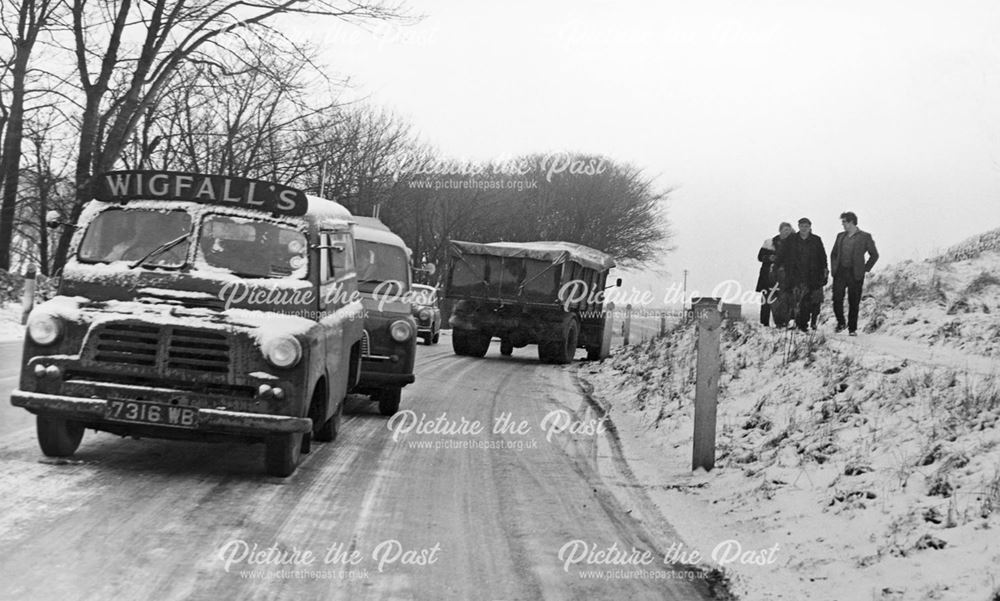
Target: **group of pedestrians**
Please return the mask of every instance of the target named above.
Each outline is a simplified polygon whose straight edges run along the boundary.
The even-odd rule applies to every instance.
[[[779,225],[779,235],[765,240],[757,255],[761,266],[756,290],[762,293],[760,322],[769,327],[772,317],[777,327],[788,327],[792,324],[802,331],[815,330],[824,298],[824,289],[829,281],[831,270],[833,274],[832,297],[834,313],[837,321],[836,331],[848,330],[850,335],[856,335],[861,295],[865,274],[871,270],[879,256],[871,235],[859,229],[857,216],[852,212],[845,212],[840,215],[843,231],[838,234],[828,261],[822,239],[812,232],[812,222],[804,217],[798,220],[798,233],[794,232],[790,223],[784,222]],[[843,303],[846,291],[848,312],[845,320]]]

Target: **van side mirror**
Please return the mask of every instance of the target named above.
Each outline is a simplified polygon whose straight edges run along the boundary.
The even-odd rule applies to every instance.
[[[70,225],[61,221],[60,215],[57,211],[53,210],[49,210],[45,216],[45,223],[48,228],[55,228],[61,225]]]
[[[425,263],[419,268],[414,268],[414,271],[422,272],[426,273],[431,276],[435,274],[437,270],[436,269],[436,265],[432,263]]]

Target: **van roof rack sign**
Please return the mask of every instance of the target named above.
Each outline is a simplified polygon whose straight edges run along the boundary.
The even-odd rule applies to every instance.
[[[252,209],[284,216],[301,216],[307,212],[308,202],[305,194],[298,189],[266,181],[230,176],[167,171],[145,171],[134,170],[105,172],[95,178],[94,197],[99,201],[123,203],[134,200],[174,200]]]

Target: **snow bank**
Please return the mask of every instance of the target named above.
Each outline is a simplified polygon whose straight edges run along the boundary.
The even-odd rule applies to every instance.
[[[646,467],[635,471],[644,482],[668,481],[648,491],[683,538],[706,558],[720,542],[733,538],[747,548],[764,549],[779,545],[774,565],[726,565],[734,589],[743,599],[941,599],[991,601],[1000,591],[1000,547],[997,530],[1000,525],[1000,379],[995,375],[911,362],[871,347],[863,334],[856,345],[829,344],[825,336],[834,336],[828,325],[815,335],[769,329],[743,321],[724,331],[718,417],[717,468],[707,475],[690,475],[695,365],[693,326],[674,330],[669,336],[623,349],[582,375],[594,386],[594,398],[609,407],[629,461]]]
[[[987,246],[973,246],[974,251],[960,245],[956,251],[945,253],[944,257],[968,257],[960,260],[939,259],[919,262],[910,261],[888,267],[885,271],[875,274],[866,281],[862,306],[862,327],[868,332],[886,333],[927,344],[942,345],[992,357],[1000,356],[1000,249],[994,250]]]

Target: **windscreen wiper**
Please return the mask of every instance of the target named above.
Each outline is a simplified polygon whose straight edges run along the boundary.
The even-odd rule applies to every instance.
[[[188,234],[186,233],[176,238],[164,243],[153,249],[141,258],[129,265],[130,270],[142,264],[152,257],[168,250],[172,248],[188,238]]]

